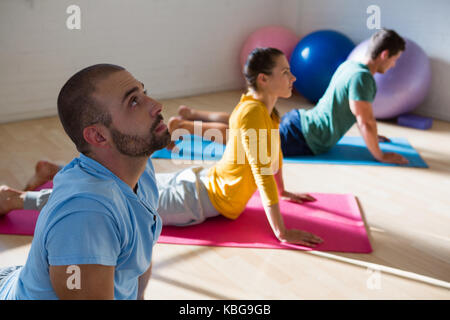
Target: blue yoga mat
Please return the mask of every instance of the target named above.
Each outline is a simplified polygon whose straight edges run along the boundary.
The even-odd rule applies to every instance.
[[[284,157],[284,163],[303,163],[326,164],[359,165],[398,166],[398,165],[382,163],[375,160],[368,150],[362,137],[350,137],[344,136],[329,152],[314,156]],[[225,148],[225,145],[207,140],[203,140],[202,137],[193,135],[185,135],[182,140],[176,143],[178,151],[174,152],[164,149],[155,152],[151,158],[158,158],[180,160],[210,160],[217,161],[221,159]],[[402,155],[409,160],[409,164],[401,166],[410,167],[428,168],[427,164],[405,138],[390,138],[392,142],[379,143],[383,152],[394,152]]]

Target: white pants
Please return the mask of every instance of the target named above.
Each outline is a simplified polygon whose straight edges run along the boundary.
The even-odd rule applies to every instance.
[[[207,190],[205,186],[206,176],[208,170],[201,167],[192,167],[177,172],[156,174],[157,183],[159,194],[158,212],[162,219],[164,225],[169,225],[184,226],[197,224],[202,222],[207,218],[220,215],[220,214],[213,206],[209,198]],[[41,210],[43,206],[47,203],[48,199],[52,192],[52,189],[44,189],[39,191],[28,191],[25,196],[24,209],[31,210]]]
[[[193,167],[172,173],[164,173],[156,174],[157,183],[159,194],[158,212],[162,219],[163,225],[171,225],[182,226],[198,224],[210,217],[217,216],[220,214],[213,206],[209,198],[207,190],[205,186],[206,176],[208,170],[201,167]]]
[[[157,183],[159,194],[158,212],[162,219],[164,225],[171,225],[182,226],[198,224],[202,222],[207,218],[220,215],[220,214],[213,206],[209,198],[205,183],[208,170],[201,167],[193,167],[172,173],[164,173],[156,174]],[[49,197],[52,193],[52,189],[43,189],[39,191],[28,191],[25,196],[24,209],[31,210],[41,210],[47,202]]]

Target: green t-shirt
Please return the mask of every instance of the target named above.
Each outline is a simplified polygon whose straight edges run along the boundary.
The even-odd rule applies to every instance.
[[[314,108],[307,110],[299,109],[301,120],[302,131],[306,141],[311,150],[315,154],[324,153],[333,147],[350,128],[356,121],[356,117],[351,113],[349,100],[373,102],[376,94],[376,84],[374,79],[367,66],[361,63],[349,60],[341,64],[335,72],[325,93]]]

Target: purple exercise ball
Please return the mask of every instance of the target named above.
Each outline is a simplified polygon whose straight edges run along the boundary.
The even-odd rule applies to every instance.
[[[423,49],[411,40],[405,38],[406,43],[405,50],[397,61],[396,66],[390,69],[384,74],[376,73],[374,77],[377,85],[377,93],[373,105],[373,110],[375,118],[380,119],[385,119],[394,118],[400,115],[410,112],[423,102],[429,90],[431,81],[431,71],[429,59]],[[349,55],[348,60],[361,60],[365,55],[370,39],[368,39],[359,44]]]

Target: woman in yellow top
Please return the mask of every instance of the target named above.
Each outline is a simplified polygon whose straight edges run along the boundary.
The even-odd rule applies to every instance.
[[[259,190],[266,215],[274,233],[280,241],[312,246],[320,243],[321,239],[310,233],[299,230],[286,228],[278,206],[279,195],[283,197],[300,203],[304,201],[313,201],[314,199],[308,195],[287,192],[284,188],[282,173],[282,155],[278,128],[280,119],[275,107],[278,98],[287,98],[291,96],[293,83],[296,79],[290,71],[289,63],[282,52],[273,48],[257,48],[249,56],[243,72],[248,86],[248,93],[242,96],[240,101],[230,116],[229,125],[230,129],[227,144],[222,159],[214,166],[209,171],[206,182],[209,197],[216,210],[228,218],[235,219],[242,213],[248,201],[256,190]]]
[[[280,119],[275,107],[278,98],[287,98],[291,96],[295,77],[291,74],[288,61],[282,52],[273,48],[257,48],[249,56],[243,72],[248,85],[248,92],[243,96],[231,115],[229,121],[229,138],[222,159],[209,170],[199,167],[188,168],[174,173],[156,174],[159,194],[158,210],[164,225],[174,225],[183,226],[201,223],[207,218],[221,214],[229,219],[236,219],[244,210],[247,203],[257,189],[259,190],[266,215],[274,234],[280,241],[309,246],[314,246],[322,242],[320,238],[306,231],[286,228],[278,204],[279,196],[300,203],[314,200],[310,195],[286,192],[282,177],[282,154],[280,146],[279,125]],[[27,209],[41,209],[48,197],[48,192],[44,195],[45,191],[21,193],[21,197],[26,200],[20,204]],[[54,172],[47,178],[51,179],[58,169],[55,165]],[[4,193],[13,191],[4,189]],[[15,207],[8,210],[19,208]]]

